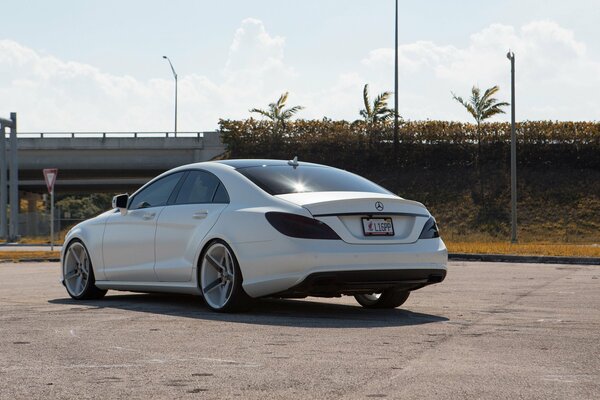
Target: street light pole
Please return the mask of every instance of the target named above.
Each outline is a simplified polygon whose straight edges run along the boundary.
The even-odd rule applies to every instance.
[[[394,135],[393,139],[394,151],[394,162],[398,162],[399,139],[398,124],[398,0],[396,0],[395,3],[395,80],[394,97],[395,101],[394,110]]]
[[[517,170],[516,139],[515,114],[515,53],[509,50],[507,57],[511,63],[511,243],[517,243]]]
[[[175,114],[174,129],[175,137],[177,134],[177,100],[178,94],[177,96],[178,77],[176,72],[173,66],[171,61],[166,55],[162,57],[168,61],[172,71],[174,79],[175,79]]]

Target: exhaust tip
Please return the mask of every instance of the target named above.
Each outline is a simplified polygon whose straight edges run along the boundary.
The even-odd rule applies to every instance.
[[[445,277],[445,275],[439,274],[431,274],[430,276],[429,274],[428,281],[430,283],[439,283],[443,281]]]

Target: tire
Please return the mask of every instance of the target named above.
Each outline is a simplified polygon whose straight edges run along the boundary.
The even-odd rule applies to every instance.
[[[234,312],[246,311],[252,306],[252,300],[244,291],[242,285],[243,280],[239,264],[233,252],[227,243],[221,240],[214,240],[207,245],[202,254],[200,261],[199,275],[198,280],[200,289],[207,305],[214,311],[227,313]]]
[[[62,268],[63,283],[68,293],[73,299],[80,300],[99,299],[105,296],[107,290],[98,289],[95,285],[95,277],[90,257],[86,247],[80,240],[76,239],[70,242],[64,256]]]
[[[372,294],[360,294],[354,296],[357,302],[365,308],[374,309],[390,309],[398,307],[405,303],[410,294],[410,291],[404,291],[396,289],[388,289],[379,294],[374,293]]]

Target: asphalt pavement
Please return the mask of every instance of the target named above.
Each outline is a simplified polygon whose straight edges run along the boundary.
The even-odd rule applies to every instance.
[[[199,297],[111,292],[103,300],[79,302],[70,299],[59,282],[59,263],[0,263],[0,399],[175,398],[225,399],[229,398],[264,399],[600,399],[600,266],[451,262],[446,282],[415,291],[401,309],[377,311],[363,309],[352,299],[262,300],[248,314],[226,315],[210,312]]]

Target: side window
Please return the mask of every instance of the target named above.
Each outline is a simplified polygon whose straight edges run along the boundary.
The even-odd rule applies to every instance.
[[[138,209],[152,207],[165,206],[173,190],[185,172],[178,172],[165,177],[153,183],[134,196],[131,200],[130,209]]]
[[[228,194],[223,184],[221,183],[220,183],[215,194],[213,198],[213,203],[229,203],[230,199]]]
[[[212,203],[216,191],[220,183],[219,179],[207,172],[195,170],[190,172],[180,189],[174,204],[187,204]]]

